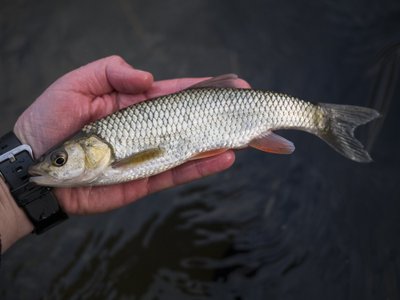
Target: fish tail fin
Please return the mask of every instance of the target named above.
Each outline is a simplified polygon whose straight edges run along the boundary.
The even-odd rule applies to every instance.
[[[323,109],[324,119],[324,125],[317,131],[317,135],[338,152],[346,157],[355,161],[364,163],[371,162],[372,160],[368,152],[364,148],[361,142],[354,137],[354,130],[359,126],[369,122],[380,116],[379,112],[371,108],[348,105],[343,105],[320,103],[319,106]]]

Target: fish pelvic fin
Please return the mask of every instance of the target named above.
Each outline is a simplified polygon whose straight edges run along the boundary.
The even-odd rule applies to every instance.
[[[321,124],[319,125],[316,134],[338,152],[351,160],[364,163],[373,161],[369,154],[364,148],[361,142],[354,137],[354,132],[357,127],[371,121],[380,116],[379,112],[371,108],[348,105],[343,105],[320,103],[319,105],[323,112],[323,122],[317,122]]]
[[[153,149],[148,149],[132,155],[128,157],[121,160],[117,161],[112,164],[112,168],[116,169],[117,168],[131,168],[144,163],[152,160],[159,157],[164,154],[164,150],[159,148],[155,148]]]

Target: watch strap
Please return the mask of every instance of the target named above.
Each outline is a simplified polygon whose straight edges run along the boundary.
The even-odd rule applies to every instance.
[[[29,181],[29,176],[28,169],[34,162],[31,151],[29,146],[20,144],[21,143],[12,131],[0,138],[0,167],[0,173],[10,188],[10,191],[18,205],[23,209],[34,226],[34,232],[39,234],[47,230],[68,218],[68,215],[62,210],[50,188],[39,186]]]

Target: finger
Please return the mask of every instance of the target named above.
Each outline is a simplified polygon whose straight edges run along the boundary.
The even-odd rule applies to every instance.
[[[208,79],[211,77],[206,77],[204,78],[192,78],[174,79],[158,81],[154,82],[153,87],[146,92],[146,96],[153,98],[158,96],[177,92],[183,90],[200,82]],[[244,80],[239,78],[233,81],[236,88],[250,88],[250,85]]]
[[[152,86],[153,82],[153,77],[151,73],[133,68],[123,60],[119,64],[116,58],[117,63],[108,64],[106,67],[106,74],[108,81],[113,88],[117,91],[121,93],[132,94],[136,94],[144,92]]]
[[[233,163],[235,159],[234,152],[231,150],[217,156],[205,159],[187,163],[176,168],[152,177],[111,186],[105,186],[82,188],[58,188],[54,190],[60,203],[68,213],[77,214],[90,214],[104,212],[126,205],[149,194],[168,188],[214,174],[229,168]]]
[[[65,75],[56,81],[55,85],[59,88],[70,90],[93,96],[100,96],[115,91],[130,94],[141,93],[150,88],[153,82],[153,76],[148,72],[135,69],[118,56],[111,56],[93,62],[79,68]]]
[[[232,166],[235,159],[234,151],[230,150],[219,155],[205,159],[193,161],[189,162],[171,170],[151,177],[148,182],[148,193],[152,193],[178,185],[180,185],[224,170]]]
[[[196,84],[202,81],[209,79],[211,77],[206,77],[202,78],[186,78],[157,81],[154,82],[151,88],[144,93],[136,95],[120,95],[119,100],[119,107],[124,108],[130,105],[134,104],[153,98],[161,96],[178,92]],[[240,88],[251,88],[248,82],[239,78],[234,81],[235,87]]]

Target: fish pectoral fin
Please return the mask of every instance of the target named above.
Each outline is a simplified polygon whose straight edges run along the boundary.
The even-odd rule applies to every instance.
[[[115,162],[111,165],[113,169],[120,168],[126,168],[133,167],[140,164],[147,162],[151,160],[159,157],[164,154],[164,150],[160,148],[154,148],[150,149],[147,149],[143,151],[134,154],[130,156]]]
[[[295,148],[294,144],[290,141],[272,132],[268,132],[268,133],[260,137],[253,140],[249,143],[249,146],[265,152],[273,153],[278,154],[292,154]]]
[[[229,149],[222,148],[224,149],[217,149],[204,152],[199,153],[190,158],[189,160],[196,160],[210,157],[218,155],[223,153],[227,151]]]
[[[187,88],[189,89],[202,88],[236,88],[235,82],[238,78],[239,77],[235,74],[226,74],[218,76],[217,76],[197,83],[189,87]]]

